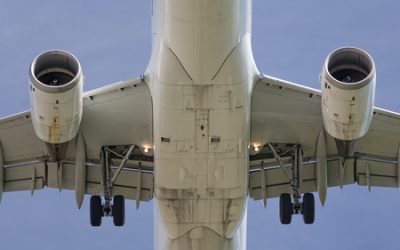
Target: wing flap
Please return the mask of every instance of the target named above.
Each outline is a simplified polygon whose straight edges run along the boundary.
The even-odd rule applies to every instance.
[[[34,132],[32,122],[30,116],[29,111],[11,116],[0,120],[0,142],[2,146],[3,150],[3,157],[5,162],[10,164],[11,163],[26,162],[32,160],[38,160],[46,158],[47,154],[46,148],[43,142],[39,140]]]
[[[279,166],[275,165],[273,166],[268,166],[264,171],[267,198],[279,197],[283,193],[291,193],[291,182],[288,178],[283,170]],[[316,164],[314,160],[310,160],[304,163],[301,174],[301,193],[313,192],[317,191],[317,187]],[[249,179],[250,187],[250,197],[255,200],[259,200],[262,199],[262,195],[261,190],[262,190],[261,181],[262,176],[261,165],[257,165],[256,170],[251,170]],[[340,171],[340,167],[341,165],[339,159],[332,159],[328,161],[328,187],[341,186]],[[344,171],[343,185],[354,184],[354,160],[349,160]],[[289,177],[292,177],[292,170],[287,161],[286,170],[289,173]]]
[[[10,167],[5,167],[4,178],[4,191],[7,192],[21,191],[28,190],[33,191],[39,189],[43,189],[46,184],[46,168],[45,163],[35,163],[30,165],[25,165]]]
[[[75,165],[69,162],[65,162],[60,164],[56,163],[45,163],[39,162],[37,163],[31,163],[23,165],[8,167],[5,168],[4,177],[4,192],[25,191],[32,191],[42,189],[46,187],[58,189],[75,190]],[[114,183],[113,190],[113,195],[122,195],[127,199],[145,201],[151,200],[153,196],[153,173],[148,171],[143,171],[139,169],[130,168],[128,169],[123,169]],[[104,195],[104,191],[100,165],[87,165],[86,194],[91,195]],[[114,166],[113,173],[117,170]]]
[[[142,171],[139,169],[123,169],[116,180],[113,186],[113,195],[122,195],[127,199],[135,200],[139,197],[139,201],[148,201],[152,199],[153,195],[153,173],[146,171]],[[59,166],[55,163],[48,163],[48,187],[52,188],[74,190],[75,188],[75,164],[68,162],[64,162]],[[91,195],[104,195],[104,191],[102,178],[102,174],[100,165],[89,164],[87,165],[86,186],[86,194]],[[117,168],[113,168],[113,172],[114,174]],[[58,174],[60,170],[63,174]],[[136,193],[140,190],[140,194]]]
[[[359,159],[357,162],[357,172],[356,170],[357,178],[357,183],[362,186],[379,187],[388,187],[395,188],[399,187],[398,179],[397,162],[380,161],[376,161]]]

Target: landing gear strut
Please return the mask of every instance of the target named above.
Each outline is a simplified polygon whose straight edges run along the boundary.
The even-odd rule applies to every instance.
[[[291,224],[292,214],[303,214],[303,219],[305,224],[313,224],[315,219],[315,201],[313,193],[306,193],[302,196],[300,191],[301,181],[301,170],[303,163],[302,154],[302,150],[300,145],[294,145],[293,149],[292,166],[292,175],[291,177],[279,157],[271,143],[269,146],[275,158],[278,162],[290,181],[291,185],[291,190],[292,194],[286,193],[281,194],[280,199],[280,220],[282,224]]]
[[[102,174],[104,193],[104,203],[102,203],[100,196],[92,196],[90,202],[90,217],[91,225],[95,227],[100,226],[102,221],[102,217],[113,217],[114,225],[119,227],[124,225],[125,219],[125,200],[123,196],[119,195],[113,196],[113,184],[132,151],[134,148],[133,144],[129,149],[124,158],[121,164],[114,174],[111,168],[111,161],[109,155],[110,151],[108,147],[103,147],[101,151],[101,160]]]

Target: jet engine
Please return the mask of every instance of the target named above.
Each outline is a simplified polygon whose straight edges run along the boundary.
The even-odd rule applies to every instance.
[[[34,129],[37,136],[46,143],[49,148],[49,152],[52,159],[59,158],[53,155],[60,154],[56,149],[60,146],[75,138],[79,130],[82,116],[82,107],[83,79],[81,67],[79,62],[72,54],[62,51],[49,51],[41,54],[32,62],[29,73],[30,83],[31,116]]]
[[[357,48],[341,48],[331,53],[327,58],[323,67],[320,79],[321,80],[322,98],[321,102],[323,119],[325,130],[335,139],[339,154],[343,157],[349,157],[353,156],[356,144],[358,140],[367,133],[373,116],[374,102],[376,79],[376,71],[374,62],[371,56],[364,51]]]

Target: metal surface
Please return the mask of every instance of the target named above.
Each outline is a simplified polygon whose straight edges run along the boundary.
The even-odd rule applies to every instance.
[[[165,250],[173,249],[169,243],[184,240],[186,234],[196,228],[204,227],[220,235],[224,242],[235,242],[225,249],[245,249],[243,234],[238,234],[238,229],[244,232],[246,224],[244,220],[247,205],[248,181],[248,152],[250,123],[250,109],[251,89],[258,76],[251,50],[250,31],[251,1],[240,0],[170,1],[156,0],[154,4],[153,22],[155,27],[151,61],[145,75],[145,81],[149,83],[153,100],[154,140],[155,190],[156,215],[159,221],[155,229],[157,235],[165,235],[165,241],[161,240],[159,244]],[[211,239],[201,237],[202,245],[212,247],[209,243]],[[185,249],[196,249],[191,245],[185,244]]]
[[[338,88],[346,90],[352,90],[359,89],[371,83],[375,78],[376,71],[374,62],[371,56],[366,52],[358,48],[348,47],[343,47],[345,48],[340,48],[332,52],[326,59],[323,67],[322,78],[328,82],[328,84],[332,84]],[[334,74],[340,71],[348,71],[344,73],[343,78],[339,78]],[[347,77],[351,77],[348,80]],[[325,84],[325,81],[322,83]]]
[[[84,139],[81,133],[78,133],[76,140],[76,147],[75,166],[76,170],[75,171],[75,197],[77,205],[80,210],[81,207],[83,202],[86,189],[86,147]]]
[[[141,164],[139,164],[138,172],[137,177],[137,182],[136,197],[136,209],[139,209],[140,204],[141,200],[142,184],[142,171]]]
[[[397,180],[398,188],[400,188],[400,143],[399,146],[397,158]]]
[[[279,164],[279,166],[280,166],[282,170],[285,174],[287,176],[288,180],[292,182],[292,181],[291,177],[287,171],[283,162],[281,161],[280,156],[279,156],[271,143],[266,144],[268,145],[273,154],[275,159]]]
[[[131,145],[128,150],[125,156],[122,156],[122,160],[116,171],[113,176],[111,180],[111,185],[113,184],[120,173],[128,160],[129,160],[129,157],[135,147],[135,145]]]
[[[367,187],[368,187],[368,191],[371,192],[371,172],[368,162],[366,165],[366,174],[365,172]]]
[[[82,83],[82,70],[79,62],[75,56],[68,52],[64,51],[56,50],[58,51],[47,51],[42,53],[35,58],[31,64],[29,75],[30,80],[34,87],[35,87],[46,93],[62,93],[70,90],[78,85]],[[60,72],[70,76],[71,80],[64,83],[59,82],[52,85],[46,83],[39,80],[44,74],[55,73]]]
[[[261,161],[261,177],[260,175],[261,183],[261,187],[262,199],[264,207],[265,208],[266,208],[267,202],[266,186],[265,171],[264,167],[264,163],[265,162]]]
[[[353,48],[342,48],[335,51],[327,58],[323,67],[320,79],[322,95],[321,106],[324,125],[327,133],[339,141],[338,146],[338,150],[344,150],[351,151],[353,148],[347,148],[348,142],[352,142],[364,136],[368,131],[372,120],[375,98],[376,76],[376,71],[373,60],[367,53],[359,49]],[[353,152],[344,152],[341,154],[350,154]]]
[[[0,204],[2,199],[4,190],[4,178],[5,180],[4,173],[4,157],[3,148],[0,141]]]
[[[327,146],[325,130],[322,128],[318,137],[316,149],[316,168],[317,186],[317,190],[320,202],[323,207],[326,201],[328,184],[328,173],[327,169],[328,165],[327,156]]]
[[[303,166],[302,153],[301,146],[297,145],[295,145],[293,150],[292,169],[292,179],[291,183],[292,195],[294,210],[296,214],[300,212],[302,205],[301,207],[302,201],[301,203],[302,195],[300,190],[301,188],[301,170]]]
[[[30,170],[32,171],[31,184],[31,188],[30,193],[31,191],[31,196],[35,195],[34,194],[35,189],[36,185],[36,168],[34,167]]]
[[[338,154],[344,159],[353,157],[356,150],[357,145],[359,141],[359,139],[354,140],[350,141],[346,141],[338,139],[335,138],[335,142],[337,147]]]
[[[69,142],[62,143],[58,144],[55,144],[46,142],[43,144],[45,144],[47,149],[48,155],[48,160],[54,162],[63,160],[65,157],[67,149]]]
[[[51,51],[42,54],[34,60],[31,67],[30,74],[31,83],[30,84],[31,116],[35,134],[43,141],[52,144],[63,144],[75,138],[80,128],[83,110],[83,101],[82,97],[83,89],[83,77],[80,65],[76,58],[67,52]],[[53,79],[57,82],[60,76],[57,74],[63,74],[69,77],[66,81],[53,84],[47,82]],[[46,77],[45,81],[40,77]]]
[[[107,209],[111,211],[111,197],[121,195],[138,201],[153,198],[153,187],[156,200],[156,237],[158,249],[246,249],[246,205],[248,192],[255,199],[265,200],[286,193],[293,192],[296,206],[300,205],[301,193],[316,191],[318,179],[327,178],[323,188],[355,183],[369,186],[399,186],[398,148],[400,120],[398,114],[376,109],[368,103],[371,113],[375,112],[368,134],[361,138],[354,157],[346,160],[346,168],[337,153],[333,138],[326,137],[320,159],[315,159],[317,140],[324,122],[321,110],[321,92],[274,78],[264,77],[260,78],[252,57],[251,46],[251,1],[241,0],[169,1],[153,0],[153,55],[143,78],[120,83],[88,93],[83,100],[83,119],[80,127],[86,143],[86,194],[105,196]],[[66,160],[51,163],[41,143],[34,134],[29,113],[6,118],[0,125],[0,135],[4,151],[4,162],[17,165],[5,168],[5,191],[34,190],[47,186],[63,189],[77,189],[79,172],[76,153],[81,145],[68,145]],[[268,142],[296,145],[293,157],[280,157],[276,150],[271,150],[279,161],[273,166],[271,153],[267,159],[257,158],[257,162],[249,163],[249,147],[258,150]],[[136,145],[144,153],[131,159],[116,160],[105,150],[104,145]],[[316,173],[319,160],[326,162],[326,174]],[[337,92],[337,96],[352,100],[352,95]],[[372,94],[370,90],[361,94],[361,98]],[[153,184],[152,168],[156,178]],[[150,159],[150,163],[139,159]]]
[[[113,196],[113,187],[111,182],[112,174],[112,169],[111,171],[109,152],[106,146],[102,148],[101,153],[101,164],[102,180],[104,199],[105,201],[103,205],[104,216],[112,216],[112,204],[111,204]]]
[[[56,164],[57,168],[57,172],[55,173],[57,173],[56,178],[57,187],[61,193],[62,190],[63,185],[64,187],[63,178],[64,180],[63,171],[63,166],[62,162],[58,161]]]

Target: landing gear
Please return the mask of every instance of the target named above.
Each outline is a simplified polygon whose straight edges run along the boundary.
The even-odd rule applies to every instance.
[[[125,204],[124,197],[119,195],[118,195],[114,197],[113,202],[113,219],[114,225],[119,227],[124,225],[125,219]]]
[[[102,217],[113,217],[114,225],[119,227],[124,225],[125,219],[125,200],[123,196],[118,195],[113,198],[113,204],[106,200],[103,205],[100,196],[92,196],[90,200],[90,220],[91,226],[95,227],[99,227],[102,222]]]
[[[315,201],[313,193],[308,193],[304,194],[302,204],[299,199],[294,199],[294,202],[292,202],[292,198],[290,194],[285,193],[280,195],[280,220],[282,224],[291,224],[292,214],[303,214],[303,219],[305,224],[313,224],[315,219]]]
[[[280,220],[282,224],[290,224],[291,222],[293,211],[293,206],[290,194],[285,193],[280,195]]]
[[[90,203],[90,217],[91,225],[95,227],[100,226],[102,221],[102,217],[113,217],[114,225],[119,227],[124,225],[125,221],[125,198],[121,195],[113,195],[113,185],[115,181],[129,157],[135,146],[132,145],[123,157],[123,159],[119,166],[114,173],[111,167],[110,152],[114,152],[110,148],[106,146],[102,148],[101,153],[101,163],[103,183],[104,195],[104,202],[103,204],[100,196],[92,196]]]
[[[303,204],[302,209],[303,219],[305,224],[313,224],[315,219],[315,202],[314,195],[311,193],[305,193],[303,197]]]
[[[103,209],[100,196],[92,196],[90,200],[90,220],[91,224],[93,227],[97,227],[101,225],[103,214]]]
[[[281,194],[280,199],[280,220],[282,224],[291,224],[292,214],[302,214],[305,224],[313,224],[315,219],[315,201],[313,193],[305,193],[302,198],[302,195],[300,191],[302,182],[301,173],[301,169],[303,165],[303,155],[302,150],[300,145],[294,145],[288,152],[292,152],[291,177],[287,170],[285,164],[281,160],[279,155],[272,144],[268,144],[268,145],[276,160],[279,164],[285,174],[290,181],[291,193],[293,194],[285,193]]]

